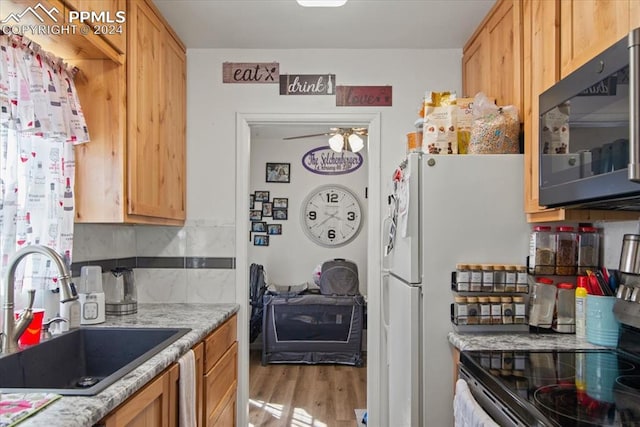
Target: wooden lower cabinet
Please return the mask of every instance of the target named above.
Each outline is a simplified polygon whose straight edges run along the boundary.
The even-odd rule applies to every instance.
[[[227,413],[229,406],[235,407],[237,384],[237,343],[233,343],[232,347],[228,349],[224,356],[218,362],[204,377],[204,394],[206,426],[226,427],[227,426],[231,427],[235,425],[235,409],[231,418]]]
[[[107,416],[99,425],[107,427],[177,427],[177,382],[179,375],[179,368],[177,364],[173,364],[166,370]]]
[[[234,427],[236,423],[237,401],[238,356],[237,331],[237,316],[234,315],[192,348],[194,352],[196,369],[196,414],[198,427]],[[174,363],[99,422],[95,427],[179,427],[179,365]]]
[[[238,373],[237,362],[237,319],[235,314],[207,337],[204,341],[203,409],[203,417],[202,426],[207,427],[235,427],[236,416],[237,382]]]

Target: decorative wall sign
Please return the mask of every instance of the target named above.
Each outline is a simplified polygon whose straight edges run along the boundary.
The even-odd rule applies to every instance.
[[[279,63],[275,62],[271,63],[237,63],[225,62],[223,65],[223,83],[277,83],[279,80]]]
[[[302,165],[311,172],[323,175],[340,175],[353,172],[362,166],[363,162],[363,158],[361,154],[348,151],[344,151],[340,153],[331,150],[329,146],[321,146],[313,149],[305,153],[302,159]]]
[[[392,86],[336,86],[336,106],[358,106],[362,107],[371,106],[392,106]]]
[[[331,95],[335,94],[335,74],[312,75],[288,74],[286,75],[280,75],[280,95]]]

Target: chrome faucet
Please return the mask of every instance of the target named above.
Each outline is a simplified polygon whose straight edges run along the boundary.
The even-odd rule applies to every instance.
[[[29,297],[28,306],[21,314],[16,322],[14,319],[14,283],[15,279],[14,275],[17,267],[21,260],[28,255],[33,254],[39,254],[47,256],[53,260],[58,270],[59,274],[60,302],[65,302],[79,298],[73,289],[70,281],[71,275],[65,262],[61,256],[54,250],[48,247],[40,245],[30,245],[19,250],[12,256],[7,265],[2,283],[4,295],[2,306],[4,323],[2,332],[0,338],[1,343],[0,352],[5,355],[14,352],[18,350],[18,339],[26,329],[33,317],[32,309],[34,300],[35,290],[29,290]]]

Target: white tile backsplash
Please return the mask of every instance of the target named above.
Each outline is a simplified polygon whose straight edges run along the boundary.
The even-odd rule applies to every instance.
[[[232,303],[236,301],[235,282],[235,270],[217,269],[186,269],[187,283],[187,303]]]
[[[74,224],[74,233],[73,262],[80,262],[100,259],[121,258],[131,257],[135,256],[136,238],[135,229],[131,226],[123,225],[101,224]]]
[[[136,254],[140,257],[153,257],[157,256],[174,257],[181,257],[185,256],[186,239],[186,233],[183,228],[179,227],[147,226],[135,226],[136,238]]]
[[[602,243],[603,253],[603,265],[609,269],[619,269],[619,260],[621,252],[623,238],[624,234],[636,234],[639,232],[638,228],[639,224],[638,221],[625,221],[621,222],[606,222],[595,224],[600,228],[604,230]]]
[[[235,257],[235,226],[185,226],[187,238],[186,256],[207,257]]]
[[[177,303],[183,303],[187,302],[186,269],[163,269],[134,269],[136,289],[139,303],[166,303],[170,302]]]

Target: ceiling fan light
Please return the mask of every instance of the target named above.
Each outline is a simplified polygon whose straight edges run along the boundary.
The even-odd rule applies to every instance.
[[[352,152],[357,152],[361,150],[364,146],[364,142],[362,138],[359,135],[355,134],[351,134],[348,138],[349,143]]]
[[[336,7],[343,6],[348,0],[296,0],[298,4],[304,7]]]
[[[329,145],[332,150],[338,152],[342,152],[344,145],[344,139],[342,135],[340,134],[334,134],[328,141]]]

